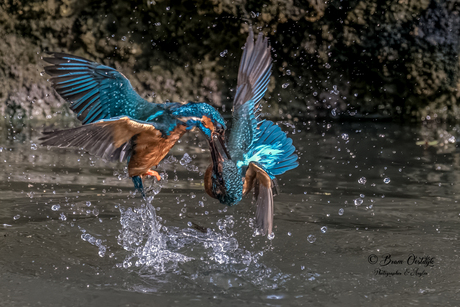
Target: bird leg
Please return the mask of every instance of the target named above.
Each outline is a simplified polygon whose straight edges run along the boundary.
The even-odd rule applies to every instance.
[[[155,171],[151,170],[149,170],[142,176],[155,176],[158,182],[159,181],[161,180],[161,177],[159,173]]]

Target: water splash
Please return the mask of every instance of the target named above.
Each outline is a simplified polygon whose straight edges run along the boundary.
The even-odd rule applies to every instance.
[[[100,257],[104,257],[107,251],[107,246],[104,245],[102,239],[98,239],[90,234],[84,229],[80,227],[79,227],[82,232],[81,239],[84,241],[86,241],[95,246],[99,248],[98,254]]]
[[[117,267],[135,271],[144,279],[158,279],[159,275],[171,277],[171,273],[178,276],[190,276],[193,283],[198,282],[212,285],[225,289],[250,284],[262,288],[273,289],[279,287],[292,277],[288,274],[283,274],[276,268],[270,268],[260,262],[265,252],[271,249],[271,244],[262,246],[262,250],[251,251],[241,248],[233,229],[240,229],[241,225],[235,227],[236,222],[232,215],[227,215],[219,219],[214,225],[215,229],[202,227],[192,222],[185,223],[189,227],[166,226],[154,206],[154,202],[157,195],[168,182],[166,173],[161,173],[164,178],[161,182],[152,181],[151,186],[147,187],[149,197],[133,207],[127,207],[119,206],[121,229],[116,241],[127,253]],[[187,153],[180,159],[168,158],[166,164],[172,164],[174,171],[179,164],[187,168],[193,159]],[[203,198],[198,204],[201,208],[207,199]],[[145,291],[150,291],[143,286],[139,286]],[[194,198],[195,194],[191,192],[190,197]],[[259,237],[261,241],[267,238]]]
[[[121,216],[120,221],[122,228],[118,237],[118,244],[130,253],[120,266],[127,268],[133,266],[151,270],[157,273],[165,273],[166,271],[175,270],[179,263],[189,261],[194,259],[181,254],[169,251],[166,244],[167,236],[161,230],[162,226],[160,223],[161,219],[157,217],[155,208],[152,206],[151,201],[147,201],[141,208],[130,208],[124,209],[120,207]]]
[[[292,278],[290,274],[283,274],[276,268],[270,268],[260,262],[265,251],[249,251],[240,247],[233,230],[235,223],[233,215],[227,215],[216,222],[217,230],[197,226],[190,222],[188,228],[162,225],[162,218],[158,216],[151,199],[137,208],[120,208],[122,228],[118,237],[118,242],[128,253],[123,262],[118,264],[119,268],[133,269],[138,271],[143,278],[156,279],[160,275],[172,273],[190,276],[192,280],[226,289],[233,287],[241,287],[250,284],[263,288],[274,289],[279,287]]]

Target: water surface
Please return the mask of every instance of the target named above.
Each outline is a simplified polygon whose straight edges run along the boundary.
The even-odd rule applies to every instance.
[[[275,198],[275,236],[272,240],[255,235],[251,227],[255,209],[251,197],[247,197],[236,207],[227,208],[204,193],[202,174],[210,161],[207,143],[198,133],[191,133],[175,146],[171,154],[159,168],[165,179],[160,184],[148,179],[150,203],[133,194],[124,163],[107,163],[82,151],[71,149],[45,148],[37,145],[41,124],[15,134],[2,129],[0,160],[3,170],[0,174],[0,294],[6,306],[43,305],[47,306],[104,305],[122,306],[163,305],[199,306],[211,304],[265,306],[305,305],[322,306],[355,305],[457,305],[458,279],[458,186],[460,154],[450,134],[435,127],[413,127],[390,123],[312,122],[278,122],[294,141],[300,157],[300,167],[277,178],[282,192]]]

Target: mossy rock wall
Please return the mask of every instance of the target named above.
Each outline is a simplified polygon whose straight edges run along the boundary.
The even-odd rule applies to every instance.
[[[264,112],[283,117],[396,117],[414,120],[431,119],[458,119],[460,115],[459,105],[460,1],[417,0],[381,1],[376,0],[356,1],[335,0],[331,1],[312,0],[304,1],[230,1],[226,0],[198,1],[131,1],[45,0],[31,1],[5,0],[0,6],[0,101],[3,114],[39,118],[55,116],[65,110],[65,105],[51,89],[42,73],[44,64],[41,58],[45,51],[64,51],[112,66],[123,72],[142,96],[152,101],[205,101],[229,111],[234,92],[239,61],[248,30],[248,23],[252,23],[256,32],[263,31],[269,36],[273,50],[274,64],[272,81],[265,99]]]

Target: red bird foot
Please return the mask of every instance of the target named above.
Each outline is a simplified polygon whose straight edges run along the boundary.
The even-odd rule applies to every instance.
[[[155,171],[151,170],[147,171],[144,175],[145,176],[155,176],[158,182],[159,181],[161,180],[161,177],[159,173]]]

